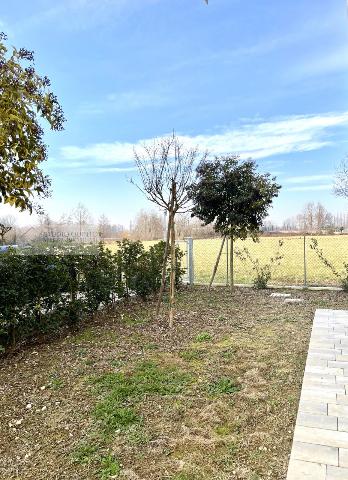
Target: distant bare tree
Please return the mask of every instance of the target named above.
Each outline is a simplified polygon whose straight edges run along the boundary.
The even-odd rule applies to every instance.
[[[80,236],[82,231],[82,226],[89,224],[92,220],[91,215],[89,211],[85,205],[80,202],[79,202],[75,209],[71,212],[71,216],[74,222],[78,224],[79,226],[79,230]]]
[[[137,215],[134,222],[132,224],[132,237],[137,240],[160,240],[163,236],[163,215],[154,211],[148,212],[141,210]]]
[[[334,187],[334,191],[335,195],[341,197],[348,198],[348,156],[346,156],[342,161],[336,172],[335,179]]]
[[[103,239],[109,236],[111,231],[111,226],[108,217],[104,214],[103,214],[99,217],[98,222],[98,231],[101,238]]]
[[[54,231],[55,227],[55,224],[51,218],[48,213],[43,213],[38,216],[39,229],[39,237],[40,239],[45,238],[46,235],[50,235]]]
[[[4,243],[5,239],[5,235],[11,231],[15,226],[16,220],[15,222],[15,218],[11,215],[6,215],[8,216],[1,217],[0,220],[0,239],[2,246]]]
[[[193,177],[193,164],[197,161],[199,154],[197,148],[185,147],[178,137],[174,133],[172,136],[154,140],[152,144],[144,144],[142,149],[134,152],[136,162],[142,182],[142,187],[132,180],[151,202],[155,204],[168,214],[168,224],[162,272],[162,279],[156,312],[159,313],[161,303],[165,286],[166,274],[166,268],[169,252],[169,242],[171,254],[170,281],[170,300],[169,327],[173,326],[175,295],[175,218],[177,213],[187,211],[189,200],[187,193],[187,187],[191,184]]]
[[[303,232],[309,232],[313,233],[318,232],[325,230],[334,228],[335,220],[332,214],[319,202],[315,203],[314,202],[310,202],[305,204],[301,213],[284,221],[283,226],[284,230],[295,230]]]
[[[73,223],[73,220],[71,212],[64,212],[61,216],[58,222],[59,224],[64,225],[69,225]]]

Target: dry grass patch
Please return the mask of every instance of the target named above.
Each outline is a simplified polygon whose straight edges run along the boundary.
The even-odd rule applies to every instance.
[[[0,437],[7,441],[0,443],[0,477],[5,480],[102,479],[117,478],[135,480],[237,480],[284,479],[290,451],[297,406],[313,315],[316,308],[348,308],[347,295],[341,292],[295,292],[305,300],[302,304],[287,304],[270,297],[270,293],[246,289],[237,290],[196,288],[182,291],[179,296],[176,327],[168,332],[166,318],[156,319],[152,316],[154,304],[134,301],[120,305],[117,310],[102,315],[75,334],[48,343],[34,345],[3,361],[0,371],[0,406],[1,414]]]

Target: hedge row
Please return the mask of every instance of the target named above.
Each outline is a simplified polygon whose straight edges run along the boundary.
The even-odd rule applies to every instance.
[[[89,315],[119,299],[135,294],[144,299],[158,291],[161,281],[161,273],[165,242],[159,242],[146,251],[141,243],[124,240],[119,243],[115,254],[101,244],[97,247],[89,246],[58,245],[42,248],[43,246],[21,251],[13,250],[0,254],[0,351],[5,351],[8,347],[37,334],[51,332],[58,329],[64,325],[73,326],[84,316]],[[183,271],[180,267],[182,252],[176,249],[177,263],[176,282],[181,283]]]

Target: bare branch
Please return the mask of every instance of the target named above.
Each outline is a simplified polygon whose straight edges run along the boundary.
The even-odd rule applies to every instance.
[[[348,198],[348,156],[346,156],[342,161],[336,173],[335,178],[334,191],[335,195],[341,197]]]

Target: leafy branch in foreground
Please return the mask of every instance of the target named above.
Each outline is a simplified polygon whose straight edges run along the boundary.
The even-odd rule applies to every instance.
[[[331,270],[335,277],[339,279],[341,286],[344,291],[348,291],[348,263],[343,261],[344,275],[340,274],[336,269],[332,263],[325,257],[323,250],[319,247],[318,240],[314,238],[311,239],[310,247],[317,255],[320,260],[327,268]]]
[[[281,262],[285,255],[280,253],[284,242],[279,239],[278,248],[274,256],[270,257],[269,262],[261,264],[260,260],[253,257],[247,247],[245,247],[241,250],[237,249],[235,251],[236,256],[244,263],[248,261],[252,264],[252,268],[255,273],[255,276],[253,280],[253,284],[255,288],[260,289],[266,289],[269,282],[272,276],[272,273],[275,266],[279,266]]]
[[[22,48],[18,50],[14,47],[10,55],[4,42],[7,36],[0,32],[0,203],[6,203],[22,210],[32,211],[34,207],[33,195],[44,197],[49,195],[50,179],[41,171],[40,164],[47,159],[47,149],[43,139],[44,132],[41,123],[42,119],[48,122],[51,130],[62,130],[65,119],[60,105],[55,95],[49,90],[50,80],[46,77],[39,76],[34,69],[34,57],[33,52]]]

